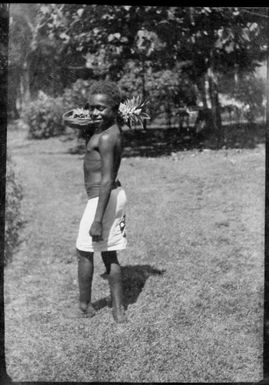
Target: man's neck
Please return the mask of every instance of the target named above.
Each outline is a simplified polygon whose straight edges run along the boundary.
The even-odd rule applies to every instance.
[[[106,125],[106,126],[97,127],[94,131],[94,134],[99,134],[108,130],[112,127],[116,125],[116,121],[112,122],[111,123]]]

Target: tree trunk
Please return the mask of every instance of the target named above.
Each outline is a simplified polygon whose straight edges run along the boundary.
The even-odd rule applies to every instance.
[[[205,75],[202,76],[202,77],[198,79],[197,84],[198,89],[200,93],[203,105],[203,108],[206,109],[208,108],[208,106],[206,94],[206,90],[205,81],[206,83]]]
[[[142,96],[143,102],[146,98],[146,94],[145,83],[146,83],[145,74],[146,69],[145,66],[145,61],[142,57]],[[143,129],[146,130],[147,128],[147,122],[145,118],[143,121]]]
[[[166,105],[165,112],[166,110],[166,123],[169,129],[170,127],[171,129],[171,115],[172,117],[171,111],[171,107],[169,101]]]
[[[22,91],[23,101],[22,105],[29,103],[31,98],[30,89],[30,79],[29,68],[28,63],[24,68],[24,70],[22,76]]]
[[[15,119],[19,118],[19,113],[17,109],[17,102],[20,90],[20,86],[21,72],[19,67],[15,66],[10,66],[8,72],[8,115],[11,119]]]
[[[213,66],[210,66],[208,70],[209,89],[209,93],[211,102],[212,110],[212,120],[213,128],[216,134],[217,138],[218,146],[220,146],[223,140],[222,124],[221,119],[221,114],[219,101],[218,88],[217,79],[214,73]]]

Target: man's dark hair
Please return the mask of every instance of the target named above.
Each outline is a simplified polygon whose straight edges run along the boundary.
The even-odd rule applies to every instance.
[[[115,82],[105,80],[103,81],[98,81],[94,82],[90,88],[90,93],[91,95],[98,94],[103,94],[109,97],[114,108],[119,106],[122,99],[121,93],[119,88]]]

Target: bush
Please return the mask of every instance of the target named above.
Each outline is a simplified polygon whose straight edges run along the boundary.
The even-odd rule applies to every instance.
[[[6,181],[6,191],[5,214],[5,239],[4,262],[5,267],[9,262],[11,262],[14,249],[17,246],[19,238],[19,230],[22,226],[21,209],[21,201],[23,196],[22,191],[21,185],[17,182],[14,171],[12,162],[9,154],[7,158]]]
[[[63,124],[62,117],[64,110],[63,101],[61,97],[54,98],[47,95],[42,91],[39,91],[38,97],[36,101],[33,101],[26,106],[23,112],[23,119],[29,127],[29,137],[36,139],[48,138],[54,136],[60,135],[65,132],[65,127]]]

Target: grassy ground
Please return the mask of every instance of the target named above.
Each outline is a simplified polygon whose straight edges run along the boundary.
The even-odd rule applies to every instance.
[[[138,382],[237,382],[258,381],[262,379],[263,315],[264,163],[265,154],[263,143],[253,148],[212,151],[177,151],[158,157],[133,156],[128,152],[122,162],[120,177],[128,196],[127,224],[129,247],[119,255],[123,270],[125,300],[129,322],[125,325],[114,325],[108,299],[108,282],[100,276],[104,271],[99,254],[95,258],[95,273],[93,285],[93,302],[99,313],[91,320],[80,316],[77,309],[78,293],[77,264],[74,246],[79,222],[86,200],[83,184],[82,155],[69,153],[75,142],[60,137],[41,141],[26,140],[24,131],[9,130],[8,145],[24,188],[23,213],[26,222],[21,234],[22,242],[11,264],[5,269],[5,302],[7,370],[13,381]]]

